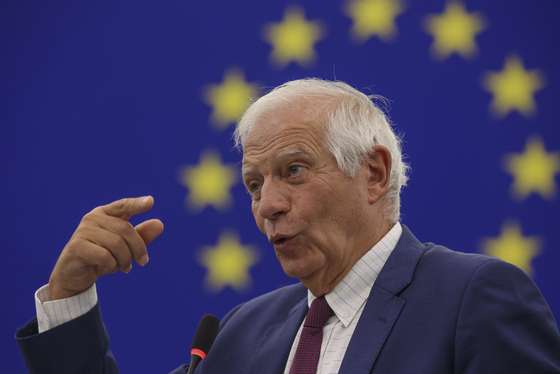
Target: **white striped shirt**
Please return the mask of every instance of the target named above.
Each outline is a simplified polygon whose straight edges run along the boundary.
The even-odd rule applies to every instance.
[[[360,318],[374,283],[401,236],[402,230],[400,223],[396,223],[391,230],[360,259],[356,263],[342,281],[329,293],[325,297],[334,314],[327,322],[323,330],[323,337],[319,361],[316,374],[333,374],[338,373],[351,338]],[[295,338],[285,367],[284,374],[289,374],[292,363],[300,337],[303,324],[302,322]],[[308,306],[316,297],[308,290]]]
[[[95,306],[97,302],[97,294],[95,284],[85,291],[77,295],[67,298],[50,301],[49,289],[47,284],[37,290],[35,294],[35,299],[36,313],[38,324],[38,332],[41,333],[58,326],[73,319],[77,318],[85,314]]]

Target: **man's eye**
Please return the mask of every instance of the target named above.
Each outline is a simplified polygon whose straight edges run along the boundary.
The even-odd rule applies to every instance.
[[[301,165],[297,164],[293,164],[288,167],[288,175],[294,177],[300,176],[303,171],[304,171],[304,167]]]
[[[260,184],[257,182],[251,182],[247,184],[247,190],[251,193],[257,192],[259,189],[260,188]]]

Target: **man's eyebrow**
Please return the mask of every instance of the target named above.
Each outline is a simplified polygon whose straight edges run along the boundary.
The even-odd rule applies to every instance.
[[[310,158],[310,153],[300,149],[288,149],[290,150],[285,150],[278,152],[276,158],[282,158],[280,159],[287,158],[295,158],[299,157],[306,158]]]
[[[299,157],[306,158],[310,158],[311,154],[305,150],[297,149],[285,149],[287,150],[282,150],[277,153],[274,158],[276,159],[293,158]],[[241,170],[249,169],[248,170],[256,168],[256,166],[249,162],[244,159],[241,164]]]
[[[312,155],[308,152],[304,150],[300,149],[285,149],[287,150],[282,150],[277,153],[274,158],[274,161],[282,161],[286,159],[300,158],[307,160],[311,159]],[[242,177],[249,176],[258,173],[258,166],[251,163],[243,159],[241,167],[241,171]]]
[[[258,169],[255,165],[244,163],[243,163],[241,167],[241,173],[243,180],[246,177],[257,173]]]
[[[249,175],[254,173],[256,168],[252,166],[244,166],[246,167],[242,167],[241,172],[242,176],[244,176]]]

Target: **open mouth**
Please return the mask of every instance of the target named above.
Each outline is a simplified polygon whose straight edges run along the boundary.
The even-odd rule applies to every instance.
[[[295,237],[295,235],[291,236],[283,235],[279,235],[272,238],[271,239],[272,244],[275,246],[282,246]]]
[[[282,238],[274,240],[273,243],[276,245],[281,245],[285,243],[285,242],[289,240],[286,236],[285,238]]]

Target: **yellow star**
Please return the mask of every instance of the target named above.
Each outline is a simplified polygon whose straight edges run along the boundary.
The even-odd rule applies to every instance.
[[[302,10],[298,8],[288,8],[285,13],[283,21],[279,23],[270,24],[265,27],[265,39],[272,45],[273,49],[271,57],[274,62],[281,66],[285,65],[292,61],[300,63],[302,65],[307,65],[315,59],[314,45],[321,37],[323,33],[320,23],[316,22],[307,21]]]
[[[507,223],[502,226],[502,231],[499,237],[491,239],[486,239],[483,244],[484,252],[489,255],[499,258],[520,268],[529,274],[532,274],[531,260],[540,252],[540,247],[538,238],[532,237],[524,237],[518,224],[512,223]]]
[[[539,71],[535,70],[525,70],[521,60],[515,56],[511,56],[506,59],[502,72],[487,73],[484,79],[484,86],[493,94],[492,109],[498,116],[503,117],[513,110],[516,110],[526,116],[535,113],[534,93],[544,87],[544,81]]]
[[[257,255],[251,247],[241,245],[237,236],[231,233],[224,233],[220,236],[218,244],[214,247],[204,247],[200,255],[200,263],[207,268],[207,274],[206,281],[208,286],[215,292],[222,290],[225,286],[229,286],[238,291],[248,286],[250,282],[249,268],[257,262]]]
[[[222,164],[218,154],[214,152],[206,152],[202,157],[199,165],[192,167],[184,167],[181,171],[181,183],[189,189],[190,193],[187,200],[187,204],[193,208],[200,209],[207,205],[212,205],[219,209],[226,208],[230,203],[231,199],[229,190],[236,181],[236,174],[234,167]]]
[[[354,36],[360,41],[364,41],[373,36],[377,36],[384,40],[388,40],[392,38],[396,35],[395,19],[403,12],[404,8],[400,0],[353,0],[348,3],[346,11],[353,21],[353,26],[352,31]]]
[[[431,15],[426,18],[425,25],[426,29],[433,37],[432,51],[437,57],[442,58],[449,57],[452,53],[456,53],[466,58],[471,57],[476,53],[477,49],[475,42],[475,36],[484,29],[484,22],[482,17],[477,13],[468,13],[463,5],[458,2],[452,1],[447,4],[443,13],[438,15]]]
[[[232,69],[225,73],[223,82],[218,85],[210,85],[206,88],[205,93],[206,100],[213,110],[211,118],[213,122],[221,128],[225,128],[229,125],[238,121],[250,103],[251,99],[255,97],[258,91],[255,86],[245,81],[243,74],[239,70]]]
[[[555,174],[560,171],[560,153],[547,153],[541,140],[537,137],[533,137],[528,140],[524,153],[518,154],[511,154],[506,157],[506,169],[512,174],[514,181],[512,188],[515,197],[520,198],[525,198],[532,192],[540,194],[543,198],[551,198],[555,193]]]

